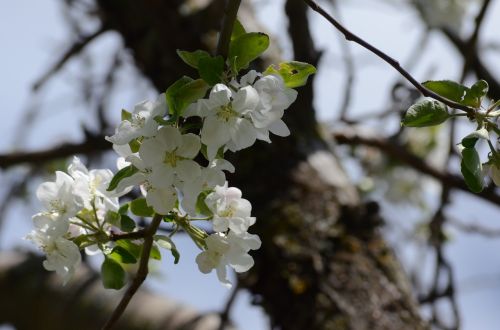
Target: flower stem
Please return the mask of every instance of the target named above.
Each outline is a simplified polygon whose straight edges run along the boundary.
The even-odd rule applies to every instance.
[[[162,221],[162,215],[156,214],[151,223],[145,230],[144,241],[138,269],[136,274],[132,282],[119,303],[106,323],[102,328],[102,330],[112,329],[116,324],[116,323],[122,315],[129,303],[145,279],[149,271],[148,266],[149,259],[154,239],[154,235],[156,232]]]

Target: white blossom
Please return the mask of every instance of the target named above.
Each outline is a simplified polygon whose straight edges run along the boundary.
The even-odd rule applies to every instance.
[[[190,180],[183,183],[182,188],[183,196],[181,204],[184,210],[191,215],[196,215],[196,210],[195,210],[198,197],[201,192],[213,189],[217,186],[222,186],[226,181],[225,175],[223,171],[228,171],[232,174],[235,170],[233,165],[225,159],[214,159],[206,168],[202,168],[200,175]]]
[[[119,207],[118,195],[124,194],[118,194],[113,191],[112,192],[106,191],[113,177],[112,171],[108,169],[95,169],[89,171],[81,161],[75,156],[72,163],[68,166],[68,172],[74,179],[74,193],[83,200],[83,204],[86,209],[92,209],[92,204],[104,215],[108,210],[117,211]]]
[[[139,137],[150,137],[155,135],[159,125],[154,118],[159,117],[164,117],[167,113],[167,108],[165,94],[160,94],[156,101],[152,102],[147,100],[136,105],[133,112],[132,112],[130,120],[123,120],[115,130],[115,134],[105,138],[114,144],[121,145],[127,144],[132,140]]]
[[[217,186],[213,192],[206,197],[205,201],[207,206],[213,213],[213,227],[215,232],[225,232],[230,229],[234,234],[241,235],[247,231],[249,227],[255,223],[255,217],[251,217],[251,205],[248,200],[241,198],[242,194],[238,188],[228,186],[226,181],[225,186]]]
[[[233,93],[230,88],[222,84],[217,84],[212,89],[208,99],[199,100],[193,107],[197,107],[198,110],[194,111],[198,115],[204,118],[203,126],[201,132],[201,142],[207,146],[207,153],[210,160],[214,159],[218,150],[229,142],[231,142],[230,151],[236,151],[246,148],[254,144],[257,136],[257,132],[250,119],[246,116],[248,112],[254,110],[258,103],[259,99],[257,92],[252,86],[246,86]]]
[[[249,113],[256,128],[265,128],[279,120],[283,117],[284,111],[297,99],[297,91],[286,87],[282,78],[278,75],[267,75],[257,80],[253,85],[259,95],[259,104],[255,110]]]
[[[66,173],[60,171],[56,171],[56,182],[45,182],[40,185],[37,190],[36,193],[37,198],[41,201],[46,210],[50,213],[54,213],[63,218],[67,219],[74,216],[81,208],[83,203],[83,199],[74,193],[74,179]]]
[[[195,259],[201,272],[206,274],[215,269],[220,282],[229,288],[231,284],[227,277],[227,266],[231,267],[237,272],[244,272],[250,269],[254,264],[253,258],[248,254],[249,250],[255,250],[260,247],[261,242],[258,236],[246,233],[242,237],[231,232],[227,235],[220,233],[216,233],[209,236],[205,239],[207,249],[199,254]]]
[[[34,230],[25,238],[32,241],[45,253],[47,258],[43,263],[44,268],[50,271],[54,271],[63,278],[63,284],[66,284],[73,274],[76,268],[81,262],[81,257],[78,246],[77,246],[71,241],[51,231],[39,230]]]
[[[191,133],[182,135],[177,127],[165,126],[160,129],[155,137],[144,141],[139,150],[140,157],[146,166],[151,168],[151,172],[150,179],[154,182],[153,185],[159,187],[166,187],[172,185],[177,176],[182,182],[200,174],[200,165],[192,159],[199,153],[201,145],[199,137]]]

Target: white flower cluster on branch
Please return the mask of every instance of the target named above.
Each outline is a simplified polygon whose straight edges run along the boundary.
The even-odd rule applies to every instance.
[[[109,170],[88,170],[76,157],[68,168],[68,173],[56,172],[56,182],[44,182],[36,192],[46,210],[34,216],[35,230],[27,237],[38,244],[47,255],[46,269],[56,271],[68,280],[81,260],[79,250],[85,248],[87,253],[102,251],[107,258],[120,251],[114,241],[119,233],[123,233],[118,220],[129,219],[126,207],[121,206],[117,198],[138,187],[145,200],[144,210],[152,208],[152,214],[134,213],[141,216],[157,214],[174,224],[175,228],[185,230],[203,251],[195,258],[201,272],[208,273],[215,269],[219,279],[226,287],[231,285],[227,275],[227,265],[237,272],[245,272],[253,266],[254,262],[248,251],[258,249],[261,244],[259,237],[247,231],[257,221],[251,214],[252,207],[249,201],[243,198],[240,189],[228,187],[225,172],[235,172],[234,166],[223,157],[227,150],[234,152],[251,146],[258,140],[270,142],[269,132],[283,137],[291,134],[282,118],[284,111],[296,100],[297,92],[287,86],[279,74],[263,74],[251,71],[239,79],[213,85],[207,97],[196,100],[175,117],[168,105],[168,95],[162,94],[154,102],[146,101],[137,104],[132,113],[122,111],[122,120],[112,136],[106,137],[120,157],[117,162],[119,170],[115,175]],[[214,233],[210,235],[192,223],[197,220],[210,221]],[[169,237],[158,235],[163,241],[160,246],[176,249]],[[196,125],[188,126],[188,121],[194,121]],[[123,254],[117,260],[124,262]]]

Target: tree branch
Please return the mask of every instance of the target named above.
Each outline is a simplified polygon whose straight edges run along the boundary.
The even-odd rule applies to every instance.
[[[309,7],[318,13],[331,23],[331,24],[345,36],[345,39],[356,43],[373,53],[393,67],[423,95],[427,97],[430,97],[447,105],[453,108],[465,111],[468,115],[472,116],[475,111],[474,109],[463,105],[445,98],[433,92],[421,84],[394,59],[347,29],[329,14],[313,0],[303,0]]]
[[[155,215],[149,227],[146,229],[139,266],[136,275],[131,284],[125,293],[122,299],[114,311],[109,319],[103,327],[102,330],[112,329],[125,310],[134,295],[144,281],[149,271],[148,266],[151,249],[154,240],[153,236],[161,223],[162,219],[162,215]]]
[[[15,152],[8,154],[0,155],[0,169],[5,169],[17,165],[25,163],[29,163],[33,165],[40,165],[45,162],[67,157],[78,154],[92,154],[97,152],[111,149],[112,144],[106,141],[102,135],[87,135],[86,141],[76,144],[68,143],[46,150],[31,152]]]
[[[107,30],[103,25],[93,33],[87,36],[84,36],[79,40],[74,43],[49,70],[34,83],[32,88],[35,92],[52,77],[56,73],[60,70],[67,61],[77,54],[84,48],[92,41],[97,37]]]
[[[373,147],[378,149],[387,155],[404,163],[414,169],[422,173],[430,176],[436,179],[446,186],[463,191],[484,199],[500,207],[500,196],[492,189],[486,189],[477,194],[470,191],[463,179],[458,176],[449,173],[435,168],[428,164],[421,158],[409,152],[403,147],[393,143],[383,138],[363,136],[354,132],[334,132],[333,136],[339,144],[358,145],[364,145]]]
[[[232,33],[237,14],[241,1],[242,0],[227,0],[225,11],[223,19],[221,31],[219,37],[217,48],[216,55],[221,55],[225,59],[228,57],[229,47]]]

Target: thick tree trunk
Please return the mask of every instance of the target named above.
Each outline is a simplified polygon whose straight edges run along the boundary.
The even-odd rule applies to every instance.
[[[378,231],[381,221],[376,203],[363,204],[332,151],[331,141],[322,137],[317,126],[312,104],[313,98],[312,82],[299,90],[299,99],[286,113],[284,119],[292,131],[292,136],[285,138],[274,137],[271,145],[260,143],[255,147],[240,153],[232,159],[237,169],[236,174],[229,179],[232,185],[238,186],[252,203],[258,220],[254,230],[263,240],[262,248],[255,253],[256,266],[246,275],[240,278],[241,285],[253,292],[256,302],[262,305],[268,313],[275,328],[291,330],[316,329],[426,329],[407,283],[406,278],[395,257]],[[224,0],[215,0],[206,8],[191,14],[179,15],[180,1],[97,0],[100,17],[104,27],[118,32],[133,55],[137,66],[161,92],[188,69],[175,55],[175,49],[188,49],[209,48],[223,12]],[[286,7],[296,59],[316,64],[319,58],[309,33],[305,6],[301,0],[288,0]],[[250,10],[248,3],[244,1],[246,11]]]

